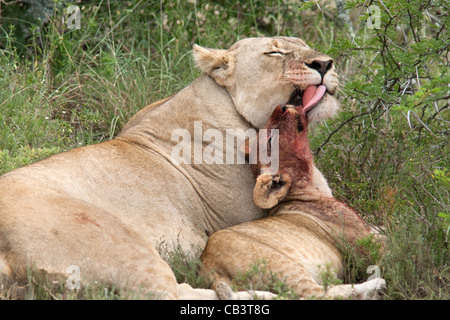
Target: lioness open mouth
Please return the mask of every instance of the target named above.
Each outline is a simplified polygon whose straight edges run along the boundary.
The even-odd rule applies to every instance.
[[[325,94],[327,90],[325,85],[309,85],[303,92],[297,87],[292,93],[287,103],[292,105],[299,106],[303,106],[303,113],[307,114],[306,113],[315,107]]]

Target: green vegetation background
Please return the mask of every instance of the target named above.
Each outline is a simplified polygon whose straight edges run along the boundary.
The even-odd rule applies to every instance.
[[[282,0],[276,1],[206,1],[202,0],[180,1],[78,1],[38,0],[1,2],[0,25],[0,174],[66,150],[111,139],[138,110],[156,100],[171,95],[190,83],[200,73],[193,65],[191,50],[193,43],[208,47],[225,48],[244,37],[286,35],[303,38],[314,48],[334,58],[341,82],[337,96],[343,106],[340,115],[315,129],[311,137],[317,164],[327,178],[337,198],[352,206],[366,219],[381,226],[387,237],[386,252],[381,256],[368,244],[360,244],[372,253],[370,262],[350,252],[347,257],[346,282],[364,281],[369,275],[364,272],[369,264],[377,264],[388,287],[385,299],[450,299],[450,277],[449,254],[450,221],[449,202],[449,70],[449,5],[445,0],[325,1],[314,2]],[[65,10],[72,3],[81,8],[81,30],[67,28],[68,15]],[[366,21],[374,18],[366,8],[376,4],[380,10],[380,28],[370,29]]]

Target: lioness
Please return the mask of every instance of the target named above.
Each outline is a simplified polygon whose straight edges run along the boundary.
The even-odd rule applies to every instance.
[[[68,266],[79,266],[82,281],[94,280],[113,283],[118,287],[139,287],[160,293],[164,298],[178,298],[176,280],[170,268],[154,248],[164,241],[168,245],[180,243],[184,250],[190,250],[192,243],[204,246],[206,236],[226,227],[263,217],[266,212],[255,206],[251,199],[253,180],[248,164],[209,164],[193,161],[189,164],[178,163],[171,156],[172,149],[180,142],[171,136],[176,129],[185,129],[196,140],[192,143],[203,151],[211,142],[194,135],[194,121],[201,121],[202,133],[211,128],[219,130],[261,128],[270,116],[273,106],[291,100],[297,100],[308,86],[322,84],[326,87],[317,106],[310,114],[311,120],[316,122],[334,115],[338,108],[334,95],[338,82],[332,58],[311,49],[303,40],[286,37],[269,38],[251,38],[240,40],[228,50],[204,48],[194,44],[193,51],[194,60],[203,73],[188,86],[171,97],[144,108],[127,123],[117,138],[109,141],[68,151],[6,174],[0,178],[0,273],[24,277],[26,266],[33,266],[48,273],[66,274]],[[315,169],[313,178],[323,181],[321,173]]]
[[[356,212],[335,199],[323,194],[311,177],[313,173],[313,161],[307,138],[307,128],[308,124],[306,114],[314,105],[314,92],[320,88],[307,89],[303,96],[303,105],[297,108],[289,106],[278,106],[274,111],[266,127],[269,131],[266,136],[260,138],[260,143],[270,144],[272,129],[279,129],[279,170],[275,173],[266,173],[268,165],[262,165],[260,161],[252,166],[253,173],[257,178],[253,193],[254,203],[262,208],[272,208],[271,216],[234,226],[214,233],[209,239],[201,258],[204,265],[204,272],[213,272],[216,282],[213,286],[220,298],[229,299],[236,297],[227,284],[231,284],[235,277],[247,270],[255,263],[264,260],[271,271],[279,274],[300,298],[313,297],[338,297],[359,299],[378,298],[378,291],[385,287],[384,279],[375,279],[362,284],[333,286],[325,292],[320,280],[320,273],[330,268],[340,277],[344,267],[337,243],[343,240],[353,245],[356,240],[372,235],[370,228]],[[252,146],[248,144],[244,147],[248,153]]]

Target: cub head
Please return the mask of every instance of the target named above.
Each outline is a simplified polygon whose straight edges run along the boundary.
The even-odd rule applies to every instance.
[[[271,208],[284,198],[292,188],[296,190],[305,189],[306,185],[310,182],[313,170],[313,161],[307,137],[308,120],[307,116],[308,108],[296,107],[290,105],[284,106],[277,106],[270,117],[265,127],[267,134],[265,135],[256,137],[258,144],[248,140],[242,148],[247,156],[257,148],[265,147],[261,144],[267,144],[267,148],[271,153],[271,158],[277,157],[278,163],[278,171],[275,173],[268,173],[265,169],[271,168],[271,163],[263,164],[260,160],[260,155],[259,151],[256,164],[251,164],[252,170],[256,178],[256,183],[253,194],[254,203],[261,208]],[[273,139],[274,132],[277,132],[278,146],[278,150],[272,148]],[[304,98],[304,104],[307,104]]]
[[[217,84],[226,88],[232,99],[238,112],[250,123],[257,128],[262,128],[266,123],[273,110],[273,106],[287,103],[295,105],[300,105],[306,90],[315,91],[310,97],[310,104],[316,106],[307,113],[311,124],[334,116],[338,109],[338,103],[333,96],[338,85],[338,81],[333,59],[312,49],[302,39],[287,37],[263,37],[259,38],[249,38],[238,41],[229,50],[204,48],[194,44],[193,51],[194,61],[201,70],[215,80]]]

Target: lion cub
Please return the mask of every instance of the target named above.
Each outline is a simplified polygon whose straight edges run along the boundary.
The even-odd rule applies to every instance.
[[[222,299],[234,299],[235,295],[227,284],[231,284],[236,276],[249,269],[257,261],[264,260],[271,271],[279,274],[300,298],[315,297],[339,297],[355,299],[379,299],[379,291],[385,287],[385,281],[379,278],[361,284],[332,286],[325,291],[320,279],[323,271],[332,269],[337,277],[342,276],[343,268],[342,257],[337,244],[342,240],[352,243],[371,234],[370,228],[356,212],[337,200],[322,192],[328,188],[316,183],[327,183],[323,180],[319,182],[312,180],[313,160],[307,137],[308,120],[302,107],[278,106],[274,111],[265,128],[279,130],[279,170],[274,174],[266,174],[265,170],[270,165],[263,165],[259,162],[251,167],[256,178],[253,195],[254,204],[262,208],[271,209],[269,217],[241,224],[216,232],[211,236],[201,257],[206,272],[214,271],[215,282],[212,287]],[[269,150],[271,137],[268,133],[267,138],[263,138]],[[246,144],[245,151],[249,153],[252,144]]]

